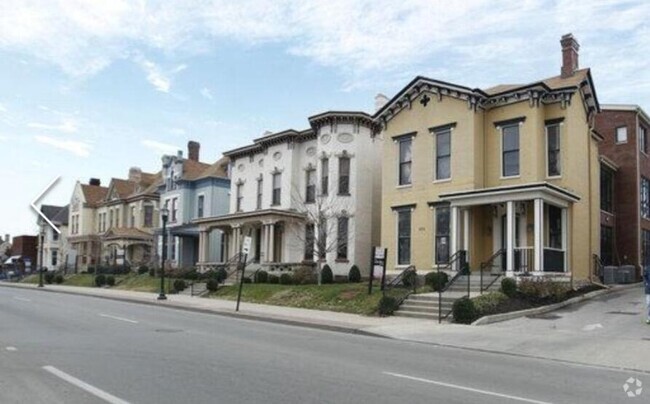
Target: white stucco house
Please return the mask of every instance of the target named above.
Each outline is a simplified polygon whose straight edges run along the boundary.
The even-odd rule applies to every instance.
[[[248,145],[223,153],[231,162],[230,210],[226,215],[207,217],[195,220],[203,234],[219,228],[224,234],[223,248],[228,252],[227,257],[235,257],[241,250],[244,237],[253,237],[248,258],[254,269],[261,267],[272,272],[276,270],[291,270],[300,266],[328,263],[336,275],[347,275],[352,265],[357,265],[363,272],[368,270],[371,247],[379,243],[381,165],[380,161],[382,142],[375,134],[376,124],[367,112],[325,112],[309,118],[310,128],[301,131],[290,129],[275,133],[268,132]],[[203,259],[202,266],[207,267],[220,263]]]
[[[57,232],[39,216],[37,222],[39,226],[43,231],[43,240],[42,259],[41,256],[41,237],[37,237],[38,243],[37,268],[43,267],[50,271],[63,270],[68,269],[68,252],[69,248],[68,241],[68,227],[69,205],[64,206],[42,205],[41,212],[59,229],[60,233]]]

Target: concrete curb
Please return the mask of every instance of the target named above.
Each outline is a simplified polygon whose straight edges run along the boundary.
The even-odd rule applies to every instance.
[[[639,287],[644,283],[641,282],[627,285],[619,285],[606,289],[590,292],[584,295],[575,297],[562,302],[545,306],[506,313],[485,316],[478,319],[471,323],[471,325],[476,326],[484,325],[499,322],[506,321],[517,318],[534,315],[544,314],[553,311],[594,298],[599,296],[637,287]]]
[[[34,290],[41,292],[45,292],[65,294],[89,297],[140,304],[171,309],[235,318],[254,321],[258,321],[330,331],[335,332],[385,338],[387,337],[362,330],[367,326],[357,327],[304,321],[283,317],[268,315],[255,314],[199,307],[194,307],[181,303],[166,301],[159,301],[154,298],[151,301],[133,297],[98,295],[82,291],[56,290],[45,288],[41,289],[31,285],[23,284],[15,284],[0,282],[0,287]]]

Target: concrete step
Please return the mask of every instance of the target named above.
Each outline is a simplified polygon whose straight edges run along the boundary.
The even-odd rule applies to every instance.
[[[420,300],[414,300],[406,299],[403,303],[403,305],[415,306],[426,307],[437,307],[438,305],[438,301]],[[456,299],[443,299],[441,302],[443,306],[446,305],[452,305]]]
[[[435,294],[414,294],[410,295],[406,300],[409,301],[413,301],[432,302],[437,303],[439,298],[437,293]],[[442,300],[443,302],[448,301],[454,302],[457,299],[454,297],[446,296],[443,292]]]
[[[394,314],[395,316],[404,317],[423,319],[434,320],[438,320],[438,316],[436,312],[435,314],[417,312],[409,311],[396,311]]]
[[[437,314],[439,310],[438,311],[438,306],[433,306],[429,307],[423,306],[414,306],[402,304],[397,312],[411,312],[426,313],[430,313]],[[451,311],[453,305],[442,305],[442,311],[445,312]]]

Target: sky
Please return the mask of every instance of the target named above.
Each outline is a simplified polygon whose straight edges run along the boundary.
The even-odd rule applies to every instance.
[[[591,67],[600,103],[638,104],[650,113],[650,1],[550,1],[326,0],[297,1],[289,0],[167,0],[163,1],[83,0],[0,0],[0,177],[0,235],[34,234],[36,217],[28,205],[57,175],[62,177],[41,203],[67,205],[75,182],[97,177],[106,186],[112,177],[125,178],[131,166],[151,173],[160,169],[161,156],[185,149],[189,139],[201,142],[201,161],[215,162],[224,151],[245,145],[266,131],[308,128],[308,117],[329,109],[373,111],[376,93],[392,96],[418,74],[471,87],[484,88],[503,83],[527,83],[559,74],[561,62],[559,37],[571,31],[580,43],[580,67]]]

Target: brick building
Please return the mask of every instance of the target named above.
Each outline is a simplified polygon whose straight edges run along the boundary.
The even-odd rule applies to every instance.
[[[14,237],[12,241],[12,256],[21,256],[27,266],[27,259],[29,259],[30,265],[32,270],[34,270],[36,266],[38,253],[37,248],[38,243],[37,236],[22,235]]]
[[[600,144],[601,180],[601,259],[605,265],[633,265],[639,269],[644,265],[650,264],[650,149],[647,136],[650,129],[650,117],[638,105],[602,105],[602,112],[597,115],[595,128],[604,139]]]

